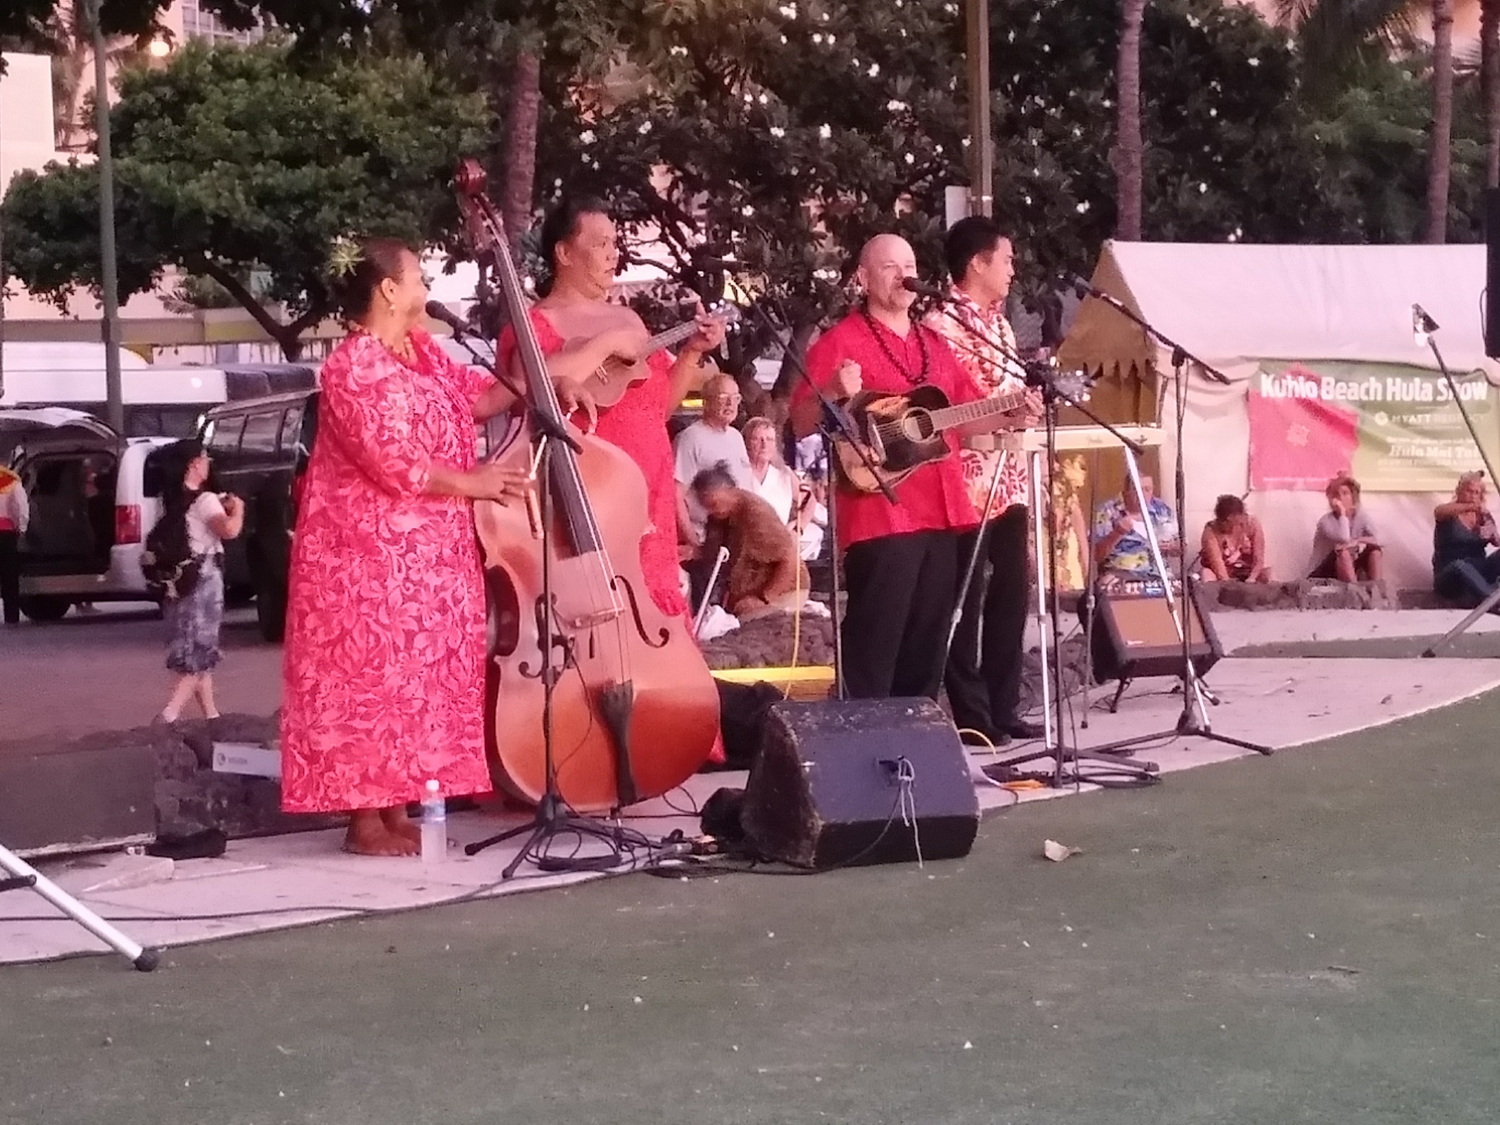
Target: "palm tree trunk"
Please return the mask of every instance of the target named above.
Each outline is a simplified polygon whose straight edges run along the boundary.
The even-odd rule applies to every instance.
[[[532,215],[540,96],[540,60],[538,54],[523,48],[517,54],[509,95],[502,216],[512,253],[519,257],[522,237],[530,227]]]
[[[1116,193],[1117,211],[1115,238],[1137,242],[1142,236],[1143,150],[1140,71],[1141,33],[1146,0],[1121,0],[1121,32],[1116,74],[1117,92],[1117,137],[1112,161],[1116,175]]]
[[[1432,80],[1433,120],[1428,161],[1427,206],[1425,241],[1430,244],[1445,243],[1451,166],[1451,138],[1453,114],[1453,67],[1452,46],[1453,0],[1432,0],[1433,35]]]
[[[1485,182],[1488,187],[1500,187],[1500,0],[1481,0],[1480,33],[1481,59],[1481,94],[1485,117],[1487,142],[1486,177]]]

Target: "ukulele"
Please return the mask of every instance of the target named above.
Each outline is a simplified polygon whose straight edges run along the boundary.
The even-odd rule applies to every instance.
[[[844,482],[855,491],[873,493],[881,490],[881,481],[895,487],[919,467],[942,459],[951,452],[943,433],[961,426],[976,426],[992,422],[992,429],[1003,428],[1007,416],[1026,404],[1028,393],[1025,389],[954,406],[943,391],[933,386],[921,386],[906,394],[864,390],[843,404],[877,471],[872,474],[858,450],[837,434],[834,448],[836,465]],[[1053,375],[1061,389],[1075,398],[1087,389],[1082,375]]]
[[[659,350],[672,348],[693,336],[698,330],[696,319],[686,321],[653,336],[644,343],[640,359],[632,363],[616,357],[611,358],[593,372],[584,382],[600,409],[617,404],[631,386],[648,378],[650,374],[647,358]],[[727,326],[737,321],[740,315],[738,307],[728,303],[722,303],[713,307],[709,314]],[[565,351],[585,346],[595,337],[591,335],[579,335],[566,340]]]

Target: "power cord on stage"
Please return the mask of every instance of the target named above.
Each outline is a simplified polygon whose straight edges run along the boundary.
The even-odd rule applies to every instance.
[[[787,867],[772,869],[763,866],[770,862],[745,850],[736,856],[725,854],[719,861],[707,861],[674,863],[670,866],[659,865],[645,869],[645,874],[665,878],[703,878],[731,874],[802,877],[825,874],[854,865],[871,854],[883,842],[898,817],[903,815],[906,802],[910,796],[911,808],[915,809],[914,794],[915,772],[908,759],[900,758],[881,761],[880,766],[894,772],[898,780],[897,796],[879,832],[872,841],[858,852],[837,863],[814,869]],[[920,865],[920,842],[914,814],[911,823]],[[910,775],[903,780],[903,762]],[[739,858],[739,863],[724,861]]]
[[[160,914],[124,916],[100,913],[100,917],[113,923],[225,921],[256,917],[271,917],[326,913],[338,915],[323,921],[389,916],[431,907],[455,905],[481,900],[498,888],[550,879],[554,876],[540,864],[547,857],[544,852],[538,859],[538,870],[529,874],[497,879],[455,895],[400,907],[385,908],[340,904],[314,904],[201,914]],[[684,833],[678,829],[656,842],[641,832],[621,826],[616,862],[611,867],[587,870],[589,875],[618,876],[653,870],[656,865],[681,857],[689,851],[690,845]],[[67,914],[53,915],[5,915],[6,922],[42,922],[73,921]],[[581,835],[573,853],[574,858],[582,846]]]

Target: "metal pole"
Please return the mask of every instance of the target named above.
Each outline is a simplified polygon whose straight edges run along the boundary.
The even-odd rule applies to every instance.
[[[988,0],[967,0],[967,42],[966,51],[970,110],[969,127],[970,214],[991,216],[993,212],[993,146],[990,115],[990,84]]]
[[[119,331],[113,171],[109,109],[107,61],[107,46],[100,17],[100,0],[86,0],[93,40],[99,193],[102,307],[101,338],[105,352],[106,421],[118,434],[125,432],[119,352]]]

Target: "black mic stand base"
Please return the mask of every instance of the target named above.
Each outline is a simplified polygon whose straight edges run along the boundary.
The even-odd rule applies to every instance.
[[[538,871],[555,872],[608,870],[625,862],[621,852],[620,828],[570,813],[559,795],[548,790],[539,800],[531,823],[510,829],[465,846],[464,854],[470,857],[490,847],[529,833],[525,843],[502,871],[501,880],[509,880],[524,862],[531,859]],[[602,840],[610,846],[609,855],[556,857],[547,854],[547,842],[561,834],[573,834],[582,839],[592,838]]]
[[[1174,728],[1121,740],[1091,748],[1094,753],[1124,755],[1132,754],[1134,747],[1150,744],[1174,737],[1194,737],[1233,746],[1268,756],[1274,754],[1274,748],[1265,745],[1217,733],[1193,712],[1191,701],[1187,700]]]

